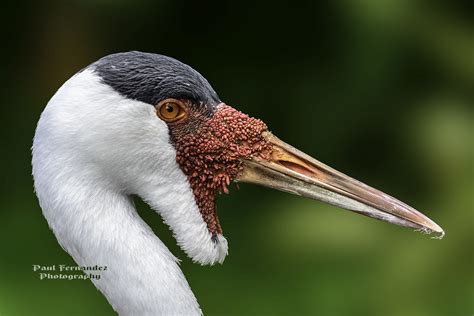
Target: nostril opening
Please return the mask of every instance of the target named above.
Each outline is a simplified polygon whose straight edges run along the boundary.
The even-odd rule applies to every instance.
[[[278,160],[278,163],[287,168],[288,169],[289,169],[300,174],[310,177],[315,177],[317,174],[315,172],[304,166],[290,161],[284,160]]]

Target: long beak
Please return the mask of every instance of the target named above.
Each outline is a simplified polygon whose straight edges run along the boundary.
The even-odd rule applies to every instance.
[[[244,161],[244,170],[235,181],[259,184],[264,186],[321,201],[374,218],[394,224],[415,229],[427,233],[437,233],[440,239],[445,235],[443,229],[433,221],[413,208],[394,198],[335,170],[282,141],[267,131],[264,136],[273,146],[270,159],[254,158]]]

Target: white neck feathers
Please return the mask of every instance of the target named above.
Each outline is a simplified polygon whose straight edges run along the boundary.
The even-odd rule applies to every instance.
[[[33,172],[35,187],[44,215],[62,247],[82,266],[106,265],[108,269],[94,284],[107,298],[116,311],[125,315],[136,315],[179,314],[192,315],[201,313],[197,302],[177,264],[177,260],[138,215],[129,196],[136,193],[159,213],[170,227],[181,248],[195,261],[204,264],[222,262],[227,252],[227,241],[220,235],[217,243],[213,242],[196,204],[187,180],[175,161],[175,152],[169,141],[167,126],[156,117],[153,106],[124,98],[102,82],[93,71],[86,69],[66,82],[49,102],[39,121],[33,145]]]

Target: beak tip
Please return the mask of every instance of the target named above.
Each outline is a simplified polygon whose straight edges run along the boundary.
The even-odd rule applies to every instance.
[[[431,238],[436,239],[441,239],[445,236],[445,232],[440,226],[435,223],[434,222],[435,226],[433,230],[437,235],[438,236],[434,236]]]
[[[445,231],[437,224],[434,221],[430,220],[428,220],[430,221],[419,230],[428,234],[435,233],[436,235],[437,236],[433,236],[432,239],[441,239],[444,237],[445,233]]]
[[[445,233],[446,232],[442,231],[438,234],[440,235],[434,236],[433,235],[432,239],[443,239],[443,238],[445,234]]]

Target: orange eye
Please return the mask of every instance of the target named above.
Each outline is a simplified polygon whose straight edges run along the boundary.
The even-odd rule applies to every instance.
[[[173,122],[182,119],[186,114],[185,107],[184,103],[178,100],[174,99],[167,99],[158,103],[157,108],[157,113],[159,117],[163,120],[167,122]]]

